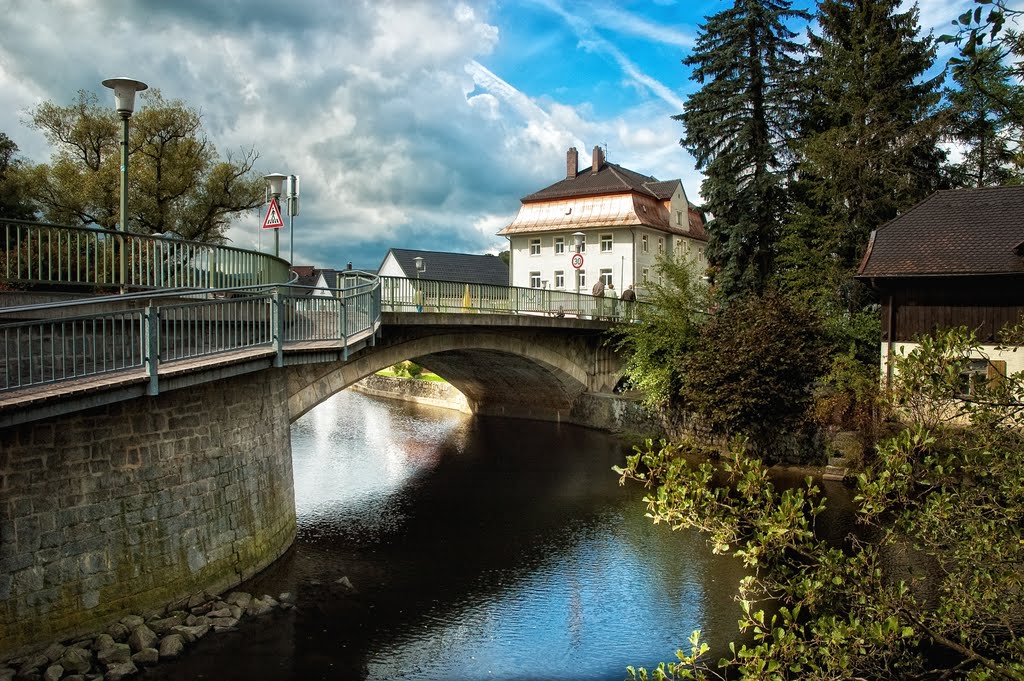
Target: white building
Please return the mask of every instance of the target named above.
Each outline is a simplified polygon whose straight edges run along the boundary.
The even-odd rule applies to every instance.
[[[657,277],[656,266],[659,256],[690,257],[699,267],[704,268],[707,237],[699,210],[689,203],[680,180],[659,181],[606,161],[601,147],[594,147],[591,167],[579,171],[577,149],[571,148],[567,151],[566,178],[521,199],[522,205],[514,221],[497,234],[509,238],[511,282],[514,286],[588,292],[599,277],[620,291],[633,284],[642,298],[646,284]],[[582,266],[577,269],[573,263],[577,234],[581,240]]]

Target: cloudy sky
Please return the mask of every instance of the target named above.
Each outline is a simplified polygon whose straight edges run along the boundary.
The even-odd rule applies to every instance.
[[[480,253],[501,251],[507,242],[494,234],[514,217],[521,197],[563,178],[566,148],[576,146],[586,167],[593,145],[607,146],[609,160],[660,179],[681,178],[690,198],[699,202],[700,176],[691,157],[677,144],[683,129],[673,119],[694,87],[680,61],[688,54],[704,16],[728,6],[716,0],[504,0],[272,0],[4,0],[6,25],[0,52],[0,127],[31,161],[47,161],[50,151],[44,137],[24,124],[28,110],[44,100],[67,105],[82,88],[114,101],[100,80],[128,75],[201,110],[207,135],[222,154],[255,146],[260,153],[257,170],[300,175],[303,201],[295,225],[295,262],[326,267],[377,267],[389,247]],[[973,5],[970,0],[920,0],[922,25],[941,34],[956,15]],[[229,234],[234,246],[269,249],[273,241],[260,230],[262,216],[254,212],[240,220]],[[289,235],[282,231],[282,255],[288,256]]]

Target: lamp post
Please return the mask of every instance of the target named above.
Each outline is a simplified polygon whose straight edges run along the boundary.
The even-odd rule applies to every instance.
[[[290,257],[289,262],[294,264],[294,218],[299,212],[299,177],[295,175],[289,175],[287,186],[287,197],[289,217],[290,251]]]
[[[272,173],[263,177],[267,181],[270,194],[275,201],[281,196],[284,181],[288,176],[278,173]],[[279,257],[279,229],[274,229],[274,253],[275,257]]]
[[[135,94],[148,88],[148,84],[126,77],[120,77],[103,80],[102,85],[113,90],[115,97],[115,109],[122,121],[121,166],[121,185],[119,213],[120,232],[126,232],[127,212],[129,121],[134,109]],[[123,238],[120,250],[120,270],[121,292],[123,293],[126,285],[125,244]]]
[[[417,306],[417,311],[421,313],[424,301],[420,280],[421,274],[425,272],[426,267],[424,258],[418,256],[413,258],[415,265],[417,280],[417,289],[415,299]]]

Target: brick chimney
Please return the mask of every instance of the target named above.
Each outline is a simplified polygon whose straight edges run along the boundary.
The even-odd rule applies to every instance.
[[[605,161],[603,151],[601,147],[596,145],[593,149],[592,164],[591,173],[595,174],[600,170]]]
[[[567,150],[566,169],[566,179],[573,179],[577,177],[578,171],[578,153],[576,147],[572,147]]]

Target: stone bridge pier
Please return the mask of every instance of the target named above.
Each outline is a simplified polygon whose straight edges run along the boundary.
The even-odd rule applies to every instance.
[[[368,375],[402,361],[411,360],[448,380],[465,395],[473,413],[593,425],[581,412],[581,398],[592,393],[610,393],[623,373],[619,355],[607,344],[607,323],[570,319],[554,323],[546,317],[428,313],[384,313],[382,339],[343,362],[294,365],[288,367],[289,412],[293,420],[332,395]]]

